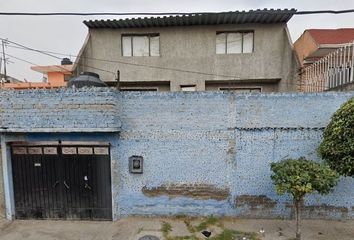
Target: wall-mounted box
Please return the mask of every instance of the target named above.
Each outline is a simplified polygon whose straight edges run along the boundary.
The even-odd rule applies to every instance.
[[[143,173],[143,157],[141,156],[132,156],[130,157],[129,158],[129,169],[130,173]]]

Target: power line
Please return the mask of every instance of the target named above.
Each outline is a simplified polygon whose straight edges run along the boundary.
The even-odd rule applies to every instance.
[[[133,16],[131,15],[140,16],[157,16],[178,15],[194,15],[207,14],[211,14],[230,13],[228,12],[120,12],[64,12],[0,12],[0,15],[7,16]],[[295,12],[295,9],[291,9],[294,15],[322,14],[338,14],[353,13],[354,9],[336,10],[323,10],[303,11],[299,11]],[[257,10],[253,12],[260,13],[264,12],[269,13],[270,10],[264,9],[266,10]]]
[[[129,63],[121,61],[115,60],[101,59],[81,56],[81,58],[85,59],[89,59],[99,61],[114,63],[118,63],[136,66],[143,67],[147,67],[156,68],[164,70],[171,70],[175,71],[178,70],[184,72],[191,73],[195,73],[207,75],[208,75],[231,78],[227,80],[236,80],[236,76],[225,75],[221,75],[205,73],[192,71],[178,69],[170,68],[155,66],[141,64]],[[108,70],[96,67],[91,66],[86,64],[79,64],[79,66],[86,67],[100,71],[110,73],[116,76],[116,73]],[[79,56],[74,55],[61,53],[51,51],[47,51],[35,49],[33,49],[40,53],[45,52],[58,55],[78,57]],[[26,47],[19,47],[8,45],[8,47],[14,47],[19,49],[33,51],[32,48]],[[302,83],[302,86],[313,86],[310,84],[306,84]],[[293,84],[289,83],[286,84],[291,85],[298,86],[299,84],[297,83]],[[61,68],[67,71],[68,70],[58,65],[57,67]],[[39,65],[30,62],[28,63],[33,64],[38,66]],[[6,54],[9,56],[11,55]],[[1,37],[0,40],[2,39]]]
[[[40,50],[25,46],[21,44],[11,41],[7,39],[5,40],[9,43],[10,43],[14,44],[20,47],[16,47],[21,49],[32,51],[47,55],[48,56],[58,59],[62,59],[63,58],[54,55],[50,53],[45,52]],[[105,72],[112,73],[114,76],[115,74],[115,72],[114,72],[99,68],[86,65],[82,64],[80,64],[80,66],[84,66],[89,67],[93,69]],[[38,66],[37,64],[33,63],[23,59],[18,58],[14,56],[10,56],[18,60],[32,64]],[[59,65],[57,65],[57,67],[62,69],[66,71],[68,70],[64,68]],[[4,40],[3,41],[6,39],[0,38],[0,40]],[[5,54],[9,56],[11,55]]]
[[[14,56],[7,53],[4,54],[7,56],[26,63],[33,65],[38,66],[40,65],[37,65],[37,64],[27,60],[17,57]],[[2,51],[1,53],[3,53]]]
[[[41,66],[33,62],[26,60],[25,59],[14,56],[7,53],[4,54],[7,56],[23,62],[27,63],[31,65],[37,66]],[[115,75],[115,72],[110,71],[103,69],[83,64],[80,64],[80,66],[88,67],[93,69],[101,71],[110,73],[114,75]],[[62,67],[59,65],[57,65],[57,67],[62,69],[66,71],[68,71],[67,69]],[[2,53],[1,51],[0,54]]]
[[[60,53],[51,51],[43,50],[40,51],[43,53],[47,53],[59,55],[64,56],[69,56],[76,57],[75,55],[71,54]],[[28,49],[23,47],[17,46],[8,45],[7,47],[19,49],[26,50],[30,50]]]
[[[6,53],[6,56],[11,57],[18,60],[32,65],[39,66],[41,65],[39,65],[30,61],[17,57]],[[110,73],[114,75],[117,73],[110,71],[104,69],[93,67],[89,65],[84,64],[80,64],[80,66],[88,67],[94,69],[101,71]],[[313,84],[311,84],[301,83],[301,87],[302,86],[313,86]],[[300,84],[298,83],[295,84],[287,83],[287,85],[299,86]],[[62,68],[62,69],[67,71],[67,69],[63,68],[58,65],[57,67]],[[0,52],[1,55],[3,53],[1,52]],[[229,79],[232,80],[234,79]]]
[[[299,11],[294,13],[294,15],[301,15],[318,14],[338,14],[353,13],[354,11],[354,9],[349,9],[345,10],[326,10],[310,11]]]
[[[193,71],[178,69],[163,67],[149,65],[141,64],[130,63],[116,60],[99,59],[95,58],[85,57],[81,56],[81,58],[85,58],[93,60],[106,62],[117,63],[143,67],[158,68],[156,69],[168,70],[179,71],[189,73],[194,73],[212,76],[227,77],[232,79],[227,79],[230,80],[236,80],[236,76],[222,75],[208,73]],[[65,54],[56,52],[48,51],[44,51],[24,46],[25,45],[18,44],[12,41],[7,40],[7,41],[20,46],[21,47],[15,47],[24,50],[34,51],[40,53],[48,52],[54,54],[68,56],[71,54]],[[86,64],[79,64],[79,66],[87,67],[93,69],[104,72],[110,73],[116,76],[116,73],[109,70],[91,66]],[[38,65],[34,63],[14,56],[6,53],[7,56],[12,57],[18,60],[34,65],[38,66]],[[299,84],[300,83],[290,84],[292,83],[287,83],[287,85],[291,85],[298,86]],[[59,65],[55,65],[58,67],[66,71],[68,70],[64,68]],[[310,84],[305,84],[303,83],[300,85],[305,86],[313,86]],[[70,56],[77,57],[79,56],[72,55]],[[4,38],[0,38],[1,41]],[[53,56],[57,58],[59,57]],[[11,46],[14,47],[16,46]]]
[[[220,12],[197,12],[193,13],[189,12],[121,12],[123,13],[115,12],[0,12],[0,15],[11,16],[105,16],[109,15],[114,16],[118,16],[145,15],[153,16],[154,15],[158,16],[159,15],[163,16],[170,15],[191,15],[193,14],[197,15],[202,14],[215,14]]]
[[[90,68],[104,72],[110,73],[114,75],[115,77],[116,73],[108,70],[95,67],[90,66],[85,64],[79,64],[79,66],[82,66]]]
[[[41,53],[51,57],[53,57],[57,59],[61,59],[60,57],[47,53],[41,51],[33,48],[28,47],[18,43],[11,41],[7,39],[0,38],[2,41],[6,41],[7,43],[11,43],[24,48],[25,49]]]
[[[119,63],[125,65],[129,65],[133,66],[151,68],[156,69],[173,71],[178,72],[189,73],[202,75],[209,76],[224,77],[234,79],[238,79],[238,77],[228,75],[218,74],[209,73],[197,71],[187,70],[175,68],[165,67],[153,65],[143,64],[141,64],[126,62],[118,60],[101,59],[97,58],[87,57],[82,56],[79,58],[94,60],[94,61],[98,61],[114,63]],[[12,41],[7,41],[9,42],[16,45],[20,46],[19,49],[34,51],[40,53],[59,59],[62,59],[59,57],[52,54],[60,55],[69,56],[69,54],[50,52],[51,54],[45,51],[40,50],[25,46]],[[97,71],[98,70],[109,72],[115,74],[115,73],[110,71],[96,68]],[[70,55],[77,58],[79,56],[75,55]],[[94,66],[90,68],[95,69]],[[4,38],[0,38],[0,40],[2,39]],[[79,64],[82,65],[84,64]]]

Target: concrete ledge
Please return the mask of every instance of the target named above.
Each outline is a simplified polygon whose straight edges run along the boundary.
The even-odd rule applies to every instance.
[[[34,128],[28,129],[18,128],[0,129],[0,133],[68,133],[75,132],[79,133],[102,132],[120,132],[122,128],[118,127],[115,127],[117,128]]]

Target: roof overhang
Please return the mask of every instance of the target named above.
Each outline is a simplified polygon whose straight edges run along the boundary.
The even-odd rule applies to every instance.
[[[262,9],[264,10],[256,9],[258,10],[242,11],[218,12],[196,13],[191,13],[180,15],[174,15],[159,17],[129,18],[125,19],[103,20],[94,20],[84,21],[84,24],[89,28],[136,28],[159,27],[185,26],[202,25],[238,24],[254,23],[263,24],[287,23],[297,10],[295,9]]]
[[[313,52],[307,56],[304,60],[311,61],[321,58],[328,55],[329,54],[334,51],[341,47],[347,46],[351,43],[345,43],[341,44],[323,44],[319,45],[319,46],[316,51]]]
[[[47,74],[49,72],[60,72],[66,74],[71,74],[71,73],[73,69],[73,65],[51,65],[49,66],[31,66],[31,69],[38,72],[45,74]]]

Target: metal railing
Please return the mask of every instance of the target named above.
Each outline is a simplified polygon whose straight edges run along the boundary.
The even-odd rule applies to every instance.
[[[307,92],[319,92],[329,90],[333,90],[338,87],[343,86],[350,83],[354,83],[354,42],[345,44],[329,54],[307,67],[305,67],[301,70],[300,83],[300,91]]]

